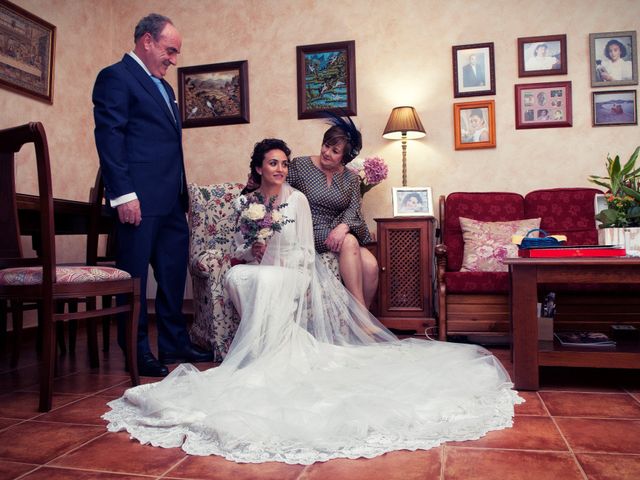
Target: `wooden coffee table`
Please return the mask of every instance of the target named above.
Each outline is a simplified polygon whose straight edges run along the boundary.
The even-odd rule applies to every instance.
[[[509,265],[511,276],[511,306],[512,352],[515,388],[523,390],[537,390],[539,386],[539,366],[555,366],[640,369],[640,341],[620,343],[614,348],[572,347],[562,347],[556,342],[549,341],[543,342],[538,340],[537,309],[537,293],[538,283],[592,283],[611,284],[640,283],[640,258],[621,257],[593,258],[578,257],[574,258],[509,258],[504,261]]]

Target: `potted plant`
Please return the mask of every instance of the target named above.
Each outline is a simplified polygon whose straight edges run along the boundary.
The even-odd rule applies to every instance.
[[[635,166],[640,150],[640,145],[635,150],[628,160],[623,165],[618,155],[613,158],[607,156],[606,168],[608,176],[604,177],[595,175],[589,176],[589,181],[605,188],[605,198],[608,207],[596,214],[596,219],[601,223],[600,228],[604,229],[599,236],[601,243],[624,243],[624,229],[635,227],[640,227],[640,169]],[[620,229],[615,231],[607,229]]]

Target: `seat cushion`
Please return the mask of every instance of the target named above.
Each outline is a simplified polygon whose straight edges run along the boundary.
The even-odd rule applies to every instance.
[[[56,279],[57,283],[79,283],[121,280],[132,278],[130,274],[122,270],[116,268],[103,266],[60,266],[56,268]],[[0,270],[0,285],[9,285],[13,286],[26,285],[36,285],[42,283],[42,267],[26,267],[22,268],[11,268]]]
[[[447,294],[505,294],[509,292],[509,284],[510,280],[508,272],[446,272],[444,277],[447,291]]]

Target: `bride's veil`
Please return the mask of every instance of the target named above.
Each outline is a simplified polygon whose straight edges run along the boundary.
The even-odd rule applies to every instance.
[[[301,329],[322,344],[348,346],[364,346],[385,342],[399,341],[371,313],[354,298],[341,282],[317,257],[314,246],[311,212],[305,196],[285,183],[276,204],[287,204],[287,208],[282,209],[293,222],[283,226],[289,231],[276,233],[269,239],[265,253],[259,268],[269,279],[269,298],[263,298],[260,291],[256,291],[254,301],[236,305],[242,320],[223,364],[226,368],[242,368],[266,355],[277,353],[282,348],[290,348],[292,337],[298,337]],[[235,243],[240,246],[243,241],[242,236],[237,233]],[[282,324],[282,329],[273,327]]]

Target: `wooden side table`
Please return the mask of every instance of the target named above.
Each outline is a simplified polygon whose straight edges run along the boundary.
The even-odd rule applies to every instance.
[[[386,327],[421,332],[427,327],[435,326],[433,315],[433,294],[432,287],[434,219],[430,217],[397,217],[393,218],[376,218],[377,226],[378,260],[380,267],[380,277],[378,295],[378,318]]]

